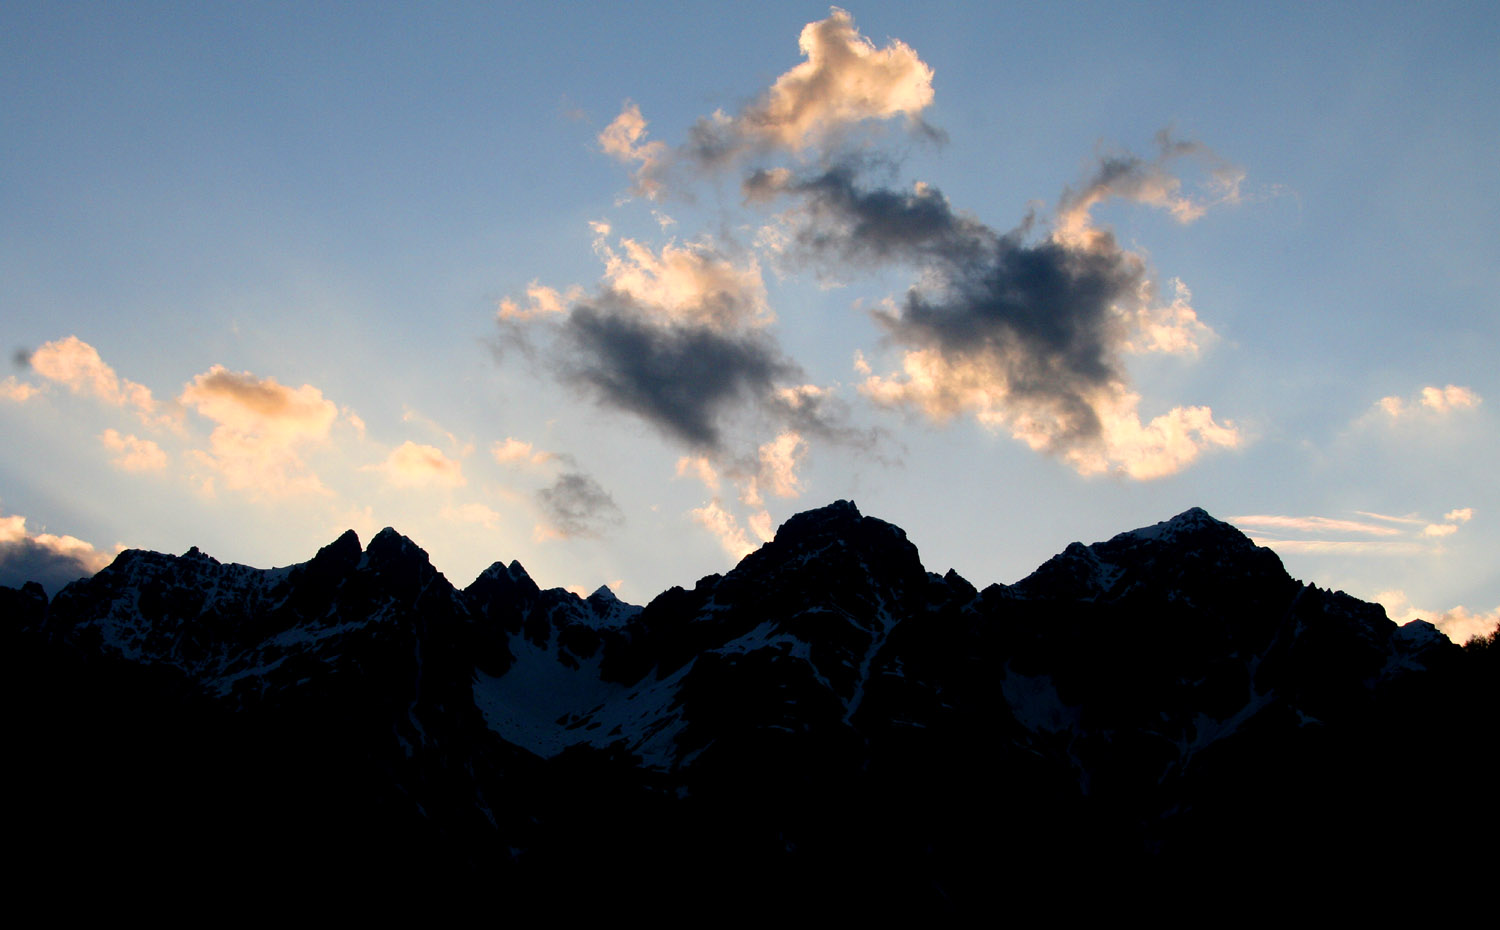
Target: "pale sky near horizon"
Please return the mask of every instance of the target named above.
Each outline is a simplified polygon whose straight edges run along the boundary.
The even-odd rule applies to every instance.
[[[1277,551],[1294,577],[1384,603],[1393,619],[1431,618],[1458,640],[1500,621],[1498,308],[1500,6],[1468,3],[1052,3],[829,6],[805,3],[566,6],[510,4],[15,4],[0,11],[0,584],[100,566],[121,546],[180,552],[195,544],[219,559],[269,567],[304,560],[350,526],[366,540],[385,524],[411,536],[460,587],[493,561],[519,559],[540,583],[586,590],[608,583],[633,603],[729,566],[793,513],[843,497],[905,529],[933,572],[954,568],[976,585],[1018,580],[1072,541],[1093,542],[1199,505]]]

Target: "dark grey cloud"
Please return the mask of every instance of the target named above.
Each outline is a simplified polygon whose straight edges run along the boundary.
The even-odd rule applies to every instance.
[[[736,409],[763,403],[772,394],[776,380],[796,375],[797,369],[762,330],[726,330],[713,326],[682,322],[659,322],[617,300],[612,308],[583,304],[573,307],[562,329],[560,368],[564,378],[585,389],[598,403],[631,413],[691,447],[715,451],[722,445],[721,421]]]
[[[20,588],[26,581],[34,581],[42,585],[50,597],[70,582],[93,575],[95,571],[77,556],[55,549],[28,537],[0,542],[0,586]]]
[[[12,358],[12,362],[15,367],[24,370],[29,369],[31,364],[31,351],[22,347],[13,351]]]
[[[564,472],[558,476],[552,485],[536,491],[536,499],[554,532],[565,537],[598,536],[623,522],[623,514],[611,496],[590,476],[581,472]]]
[[[894,341],[908,348],[937,349],[949,361],[980,360],[1002,378],[1007,396],[1051,412],[1062,426],[1056,437],[1064,444],[1096,437],[1101,426],[1090,401],[1100,390],[1125,378],[1119,355],[1125,329],[1113,305],[1137,298],[1148,274],[1139,258],[1121,248],[1107,232],[1096,230],[1087,243],[1067,243],[1051,237],[1034,240],[1030,220],[1005,235],[954,209],[936,188],[921,185],[905,191],[860,186],[857,167],[837,166],[806,178],[758,171],[745,182],[747,198],[763,199],[780,194],[799,199],[790,221],[792,258],[832,266],[875,265],[897,260],[921,267],[924,277],[893,310],[876,310],[875,315]]]

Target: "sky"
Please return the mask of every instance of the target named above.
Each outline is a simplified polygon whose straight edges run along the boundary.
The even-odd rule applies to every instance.
[[[459,587],[495,561],[519,560],[542,586],[612,589],[632,603],[731,566],[792,514],[842,498],[905,529],[931,571],[953,568],[977,585],[1015,582],[1072,541],[1094,542],[1199,505],[1277,551],[1294,577],[1384,604],[1394,620],[1430,619],[1458,641],[1500,622],[1500,414],[1500,293],[1499,66],[1500,8],[1492,4],[1236,3],[807,4],[113,4],[9,2],[0,11],[0,585],[36,577],[52,591],[128,549],[188,550],[265,568],[302,561],[351,526],[366,540],[387,524],[412,537]]]

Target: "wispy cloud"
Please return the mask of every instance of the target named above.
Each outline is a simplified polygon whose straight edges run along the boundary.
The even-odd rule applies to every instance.
[[[1351,555],[1409,555],[1438,550],[1436,541],[1456,533],[1462,521],[1473,515],[1471,507],[1448,512],[1443,523],[1433,523],[1417,516],[1393,516],[1365,511],[1354,511],[1358,514],[1380,522],[1364,522],[1339,518],[1258,514],[1234,516],[1228,521],[1238,526],[1278,532],[1278,536],[1253,536],[1254,543],[1284,552]],[[1329,536],[1380,537],[1380,541],[1364,539],[1328,538]],[[1319,538],[1305,538],[1316,534]]]
[[[1254,544],[1283,552],[1354,555],[1413,555],[1423,552],[1425,548],[1421,543],[1402,541],[1380,542],[1353,540],[1328,540],[1324,539],[1308,540],[1261,537],[1251,537]]]
[[[1340,532],[1384,536],[1399,536],[1402,531],[1393,527],[1347,520],[1314,516],[1242,515],[1229,518],[1231,523],[1242,526],[1265,527],[1306,532]]]
[[[710,503],[691,511],[692,518],[710,532],[733,559],[739,560],[756,548],[749,540],[734,514],[724,508],[720,499],[714,498]]]

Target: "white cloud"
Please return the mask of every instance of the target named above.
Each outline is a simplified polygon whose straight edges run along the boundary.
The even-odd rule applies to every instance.
[[[1445,514],[1443,519],[1448,522],[1453,523],[1467,523],[1473,518],[1473,508],[1462,508],[1452,510]]]

